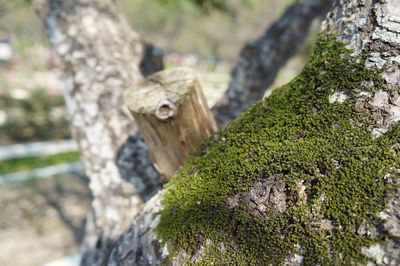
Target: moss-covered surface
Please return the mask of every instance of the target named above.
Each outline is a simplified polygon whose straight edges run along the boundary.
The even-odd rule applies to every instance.
[[[353,90],[387,90],[379,73],[364,69],[364,61],[354,62],[349,59],[349,52],[341,42],[334,41],[334,37],[321,36],[308,63],[300,75],[284,87],[276,90],[269,98],[259,102],[234,121],[227,130],[220,132],[205,142],[174,179],[167,185],[160,222],[156,231],[160,238],[169,242],[170,254],[182,249],[190,254],[201,245],[206,247],[199,263],[229,264],[280,265],[297,254],[304,256],[303,265],[334,264],[348,265],[354,262],[364,262],[365,258],[360,249],[381,240],[356,231],[363,227],[372,228],[380,223],[377,213],[385,208],[384,196],[391,188],[385,176],[391,172],[391,167],[400,163],[393,146],[400,138],[400,128],[396,127],[379,138],[371,138],[369,111],[358,111],[354,108],[357,97]],[[277,174],[284,175],[287,208],[284,214],[266,210],[266,219],[248,215],[248,205],[241,201],[236,207],[228,206],[227,199],[231,196],[249,190],[256,180],[266,179]],[[329,96],[335,92],[345,92],[348,98],[344,103],[329,103]],[[331,221],[333,228],[316,227],[315,220],[325,219]],[[299,181],[305,185],[306,199],[298,191]],[[363,81],[373,81],[374,88],[366,88]]]

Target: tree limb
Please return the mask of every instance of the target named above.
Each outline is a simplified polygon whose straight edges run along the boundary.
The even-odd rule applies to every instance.
[[[221,124],[227,123],[238,116],[238,115],[263,97],[266,89],[272,84],[281,68],[299,49],[308,35],[312,22],[317,18],[324,17],[333,2],[332,0],[298,0],[289,6],[282,16],[270,27],[266,31],[262,37],[255,41],[247,43],[242,49],[238,60],[232,71],[232,78],[224,100],[213,109],[217,121]]]

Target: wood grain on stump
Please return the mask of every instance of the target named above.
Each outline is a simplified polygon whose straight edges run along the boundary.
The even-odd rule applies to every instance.
[[[175,68],[168,70],[159,72],[150,76],[136,87],[128,92],[127,97],[128,106],[138,125],[141,133],[149,149],[150,154],[156,168],[166,179],[172,178],[198,144],[217,130],[217,125],[205,99],[198,80],[191,70],[186,68]]]

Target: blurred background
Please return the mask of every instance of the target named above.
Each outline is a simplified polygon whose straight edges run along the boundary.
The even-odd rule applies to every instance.
[[[85,218],[90,204],[91,197],[75,143],[71,138],[64,104],[60,66],[56,57],[49,47],[40,22],[26,0],[0,0],[0,265],[56,265],[47,263],[75,254],[78,250]],[[119,7],[133,28],[149,41],[165,51],[165,63],[167,68],[182,65],[194,68],[198,73],[210,105],[215,104],[227,88],[231,69],[241,49],[246,42],[257,39],[282,12],[291,0],[232,0],[228,9],[200,7],[189,0],[119,0]],[[308,56],[319,25],[314,25],[314,30],[302,49],[281,71],[272,88],[282,85],[295,76],[302,68]]]

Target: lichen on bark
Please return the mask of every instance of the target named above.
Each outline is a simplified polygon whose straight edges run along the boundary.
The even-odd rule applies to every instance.
[[[368,93],[372,94],[384,92],[391,95],[397,92],[388,87],[380,72],[365,68],[366,58],[362,55],[356,58],[350,56],[353,52],[334,36],[321,33],[309,62],[300,75],[287,85],[277,90],[268,98],[259,102],[230,124],[225,131],[217,133],[203,144],[180,172],[167,186],[163,196],[160,220],[156,230],[157,236],[169,245],[169,259],[184,250],[193,263],[273,265],[288,264],[339,264],[366,263],[368,259],[363,248],[385,241],[380,233],[382,220],[379,214],[386,209],[385,197],[397,189],[399,164],[398,141],[400,134],[400,126],[394,126],[379,137],[370,137],[378,122],[371,115],[374,111],[368,107]],[[282,201],[280,207],[272,204],[277,201]]]

